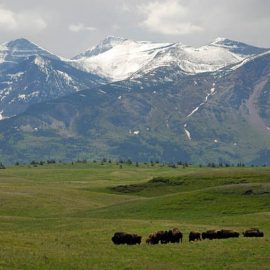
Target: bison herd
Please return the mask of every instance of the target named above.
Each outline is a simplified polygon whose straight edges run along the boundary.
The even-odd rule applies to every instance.
[[[176,228],[173,229],[168,231],[159,231],[155,233],[150,234],[148,238],[146,239],[146,243],[151,244],[156,244],[160,243],[162,244],[173,243],[177,243],[182,242],[183,234]]]
[[[182,242],[183,236],[182,232],[179,229],[175,228],[167,231],[159,231],[155,233],[151,233],[146,240],[146,243],[153,245],[157,244],[178,243]],[[210,240],[217,239],[238,238],[240,235],[240,233],[232,230],[227,230],[221,229],[223,230],[209,230],[205,232],[199,233],[201,232],[195,232],[193,231],[189,233],[189,242],[208,239]],[[142,237],[136,234],[130,234],[123,232],[116,232],[112,238],[112,242],[117,245],[123,244],[132,245],[141,244]],[[259,230],[260,229],[252,228],[247,230],[242,233],[244,237],[263,237],[264,233]]]

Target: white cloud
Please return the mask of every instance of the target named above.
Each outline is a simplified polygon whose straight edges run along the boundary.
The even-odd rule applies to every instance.
[[[69,26],[69,30],[73,32],[89,31],[94,31],[98,30],[94,27],[88,26],[86,26],[82,23],[77,23],[79,24],[72,24]]]
[[[26,31],[24,30],[39,31],[37,32],[44,30],[47,26],[47,24],[43,18],[33,12],[27,11],[29,12],[17,12],[17,13],[2,6],[0,6],[0,25],[1,31]]]
[[[2,29],[6,28],[8,30],[12,30],[16,28],[17,26],[17,22],[16,20],[13,12],[9,10],[6,10],[0,7],[0,26]]]
[[[203,31],[202,27],[192,22],[189,9],[176,0],[167,0],[161,2],[157,1],[146,4],[140,5],[138,6],[138,10],[140,14],[144,15],[145,18],[141,24],[141,26],[152,32],[160,33],[167,35],[184,35],[193,33]]]

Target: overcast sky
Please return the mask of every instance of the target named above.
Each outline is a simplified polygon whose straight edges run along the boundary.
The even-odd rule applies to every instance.
[[[108,35],[119,36],[136,40],[146,40],[166,42],[181,42],[188,45],[197,46],[208,44],[217,37],[225,37],[241,41],[258,46],[270,48],[270,0],[264,0],[134,0],[0,0],[0,43],[22,37],[29,39],[52,52],[67,57],[71,57],[96,44]]]

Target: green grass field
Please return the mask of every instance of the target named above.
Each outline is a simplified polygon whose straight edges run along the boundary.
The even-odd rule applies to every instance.
[[[245,270],[270,269],[270,168],[203,168],[193,167],[176,169],[158,165],[124,165],[121,170],[117,164],[75,163],[74,165],[68,164],[47,165],[35,167],[27,166],[19,166],[0,170],[0,269],[156,269],[210,269],[240,269]],[[240,232],[251,227],[258,227],[265,233],[265,237],[255,239],[245,238],[194,242],[188,243],[188,234],[191,230],[202,231],[209,229],[233,229]],[[150,245],[145,244],[146,237],[152,232],[169,229],[177,226],[184,234],[184,244]],[[110,240],[115,230],[141,234],[144,240],[140,246],[114,246]]]

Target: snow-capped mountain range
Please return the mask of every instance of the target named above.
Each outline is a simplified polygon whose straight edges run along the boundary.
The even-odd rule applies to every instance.
[[[112,81],[117,81],[126,79],[136,73],[146,73],[159,67],[175,65],[179,67],[183,73],[190,74],[195,74],[207,72],[213,72],[230,65],[238,63],[250,57],[265,51],[265,49],[258,48],[235,41],[223,38],[218,38],[213,42],[207,45],[197,48],[184,45],[180,43],[157,43],[145,41],[135,41],[122,38],[108,37],[98,45],[75,57],[71,63],[75,66],[85,71],[93,73]]]
[[[207,45],[195,48],[178,43],[159,43],[144,41],[134,41],[122,38],[108,37],[99,44],[71,59],[65,59],[54,54],[23,38],[0,45],[0,120],[0,152],[3,158],[9,162],[16,160],[56,158],[67,160],[79,158],[99,158],[104,157],[170,161],[183,160],[194,162],[237,162],[241,161],[259,164],[270,161],[270,50],[256,47],[220,37]]]
[[[146,41],[137,41],[116,37],[107,37],[101,43],[71,59],[65,59],[53,54],[39,46],[25,39],[19,39],[5,43],[0,46],[0,119],[2,119],[16,115],[24,111],[32,104],[38,103],[74,93],[81,90],[110,82],[125,80],[129,78],[137,79],[145,74],[151,73],[161,67],[171,68],[177,76],[181,73],[182,76],[208,72],[214,72],[230,65],[239,65],[250,58],[266,51],[266,50],[223,38],[217,38],[214,42],[199,48],[195,48],[178,43],[158,43]]]
[[[129,78],[137,79],[147,74],[154,73],[157,69],[170,70],[170,75],[179,76],[186,76],[204,73],[215,72],[229,66],[236,68],[243,63],[268,50],[223,38],[218,38],[208,45],[196,48],[177,43],[158,43],[146,41],[135,41],[123,38],[109,36],[99,44],[71,59],[65,59],[53,54],[39,46],[25,39],[18,39],[0,45],[0,120],[9,117],[19,114],[27,109],[30,105],[53,99],[110,82],[125,80]]]

